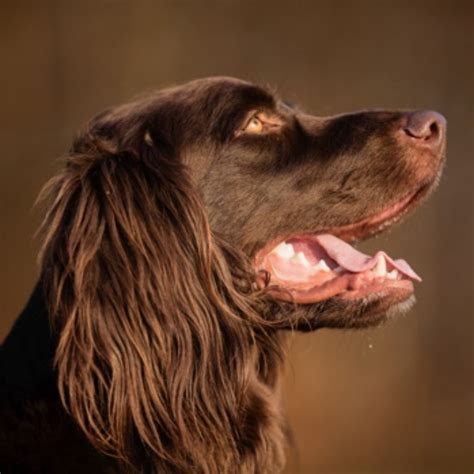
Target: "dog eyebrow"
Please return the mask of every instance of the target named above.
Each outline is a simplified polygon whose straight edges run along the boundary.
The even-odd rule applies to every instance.
[[[275,97],[269,89],[265,87],[256,87],[252,85],[244,90],[245,100],[249,103],[256,107],[260,106],[267,107],[273,107],[276,103]]]

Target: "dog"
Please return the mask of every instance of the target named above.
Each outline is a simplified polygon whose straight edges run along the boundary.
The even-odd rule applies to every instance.
[[[204,78],[157,92],[100,113],[76,136],[63,168],[41,194],[46,203],[40,277],[34,293],[3,344],[1,356],[0,463],[3,472],[78,472],[217,473],[278,473],[283,469],[289,430],[282,410],[280,392],[285,332],[335,328],[363,328],[376,325],[409,308],[414,300],[414,282],[421,279],[408,264],[381,251],[371,257],[358,251],[353,244],[390,228],[426,199],[437,185],[445,159],[446,120],[434,111],[366,111],[328,117],[313,116],[282,100],[267,88],[229,77]]]

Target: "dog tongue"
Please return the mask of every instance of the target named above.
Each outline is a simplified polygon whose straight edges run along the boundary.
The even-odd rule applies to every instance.
[[[421,279],[409,265],[405,260],[401,259],[394,260],[382,251],[377,252],[373,257],[367,255],[357,250],[344,241],[330,234],[317,235],[315,239],[328,255],[342,267],[351,272],[362,272],[374,268],[381,256],[401,273],[414,280],[421,281]]]

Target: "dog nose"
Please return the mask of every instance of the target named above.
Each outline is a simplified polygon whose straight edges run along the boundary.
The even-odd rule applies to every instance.
[[[409,113],[407,116],[406,124],[404,130],[406,134],[416,140],[417,144],[427,146],[435,151],[438,149],[443,142],[446,134],[446,120],[444,116],[437,112],[428,110],[422,110]]]

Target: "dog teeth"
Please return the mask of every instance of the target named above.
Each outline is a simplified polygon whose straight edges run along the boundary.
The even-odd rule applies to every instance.
[[[387,272],[386,277],[389,279],[395,280],[398,279],[399,273],[396,269],[391,270],[393,271]]]
[[[331,270],[327,264],[324,259],[323,259],[319,261],[317,265],[313,266],[313,270],[319,271],[323,271],[327,272],[331,271]]]
[[[379,255],[377,262],[375,266],[372,271],[377,276],[382,277],[386,275],[387,271],[386,263],[385,259],[383,255]]]
[[[295,256],[295,253],[292,245],[285,242],[283,242],[277,246],[273,251],[275,253],[281,258],[285,259],[289,259]]]
[[[294,263],[300,264],[306,267],[310,267],[311,266],[309,262],[303,252],[299,251],[296,255],[291,258],[291,261]]]
[[[316,265],[312,266],[305,255],[302,251],[296,253],[292,245],[285,242],[283,242],[273,249],[272,253],[276,254],[280,258],[285,260],[289,260],[293,264],[301,265],[309,269],[314,273],[321,271],[326,272],[332,271],[323,258]],[[342,269],[339,267],[341,272]]]

